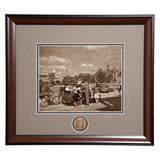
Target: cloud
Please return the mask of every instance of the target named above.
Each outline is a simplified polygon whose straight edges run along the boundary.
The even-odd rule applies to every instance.
[[[52,68],[56,70],[56,69],[59,70],[65,70],[67,68],[64,66],[49,66]]]
[[[87,47],[85,48],[92,50],[96,48],[96,46],[90,45],[84,47]]]
[[[48,58],[46,57],[43,57],[39,58],[39,61],[40,65],[47,65],[48,63]]]
[[[111,54],[107,55],[108,56],[104,59],[109,62],[110,61],[112,57],[111,58]]]
[[[63,66],[47,66],[43,65],[45,66],[41,65],[39,67],[40,74],[46,74],[50,73],[54,71],[56,73],[61,72],[65,72],[66,68],[66,67],[62,65]]]
[[[104,45],[88,45],[84,46],[84,47],[90,50],[101,49],[107,46]]]
[[[92,70],[98,69],[98,67],[92,64],[89,64],[81,63],[80,66],[81,67],[85,69]]]
[[[107,63],[111,64],[109,65],[113,67],[114,66],[118,68],[121,68],[121,55],[122,57],[121,50],[121,46],[116,46],[113,48],[111,48],[108,50],[106,58],[104,59],[107,65]]]
[[[46,66],[40,65],[39,68],[42,69],[47,69],[45,70],[49,69],[47,70],[54,70],[52,69],[57,70],[65,70],[66,68],[66,67],[62,65],[63,66]]]
[[[94,65],[93,64],[89,64],[81,63],[80,66],[83,67],[94,67]]]
[[[95,74],[96,72],[96,70],[93,71],[87,70],[80,72],[83,73]]]
[[[57,64],[58,65],[71,63],[69,62],[71,61],[64,58],[52,56],[49,56],[48,59],[48,63],[51,64]]]
[[[39,59],[40,63],[40,65],[46,65],[51,66],[52,65],[56,66],[61,65],[66,65],[70,63],[70,60],[63,58],[54,56],[50,56],[48,57],[42,57]]]

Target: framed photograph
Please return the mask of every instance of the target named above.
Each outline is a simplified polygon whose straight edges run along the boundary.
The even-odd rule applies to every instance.
[[[112,112],[114,113],[119,112],[123,113],[122,100],[122,82],[121,78],[123,73],[122,60],[124,52],[124,44],[37,44],[37,60],[38,58],[37,67],[37,82],[39,91],[37,91],[38,98],[37,113],[52,113],[59,112],[57,113],[68,112],[99,112]],[[49,97],[49,100],[45,99]]]
[[[154,70],[154,15],[69,15],[6,15],[6,145],[35,144],[105,144],[154,145],[154,127],[153,123],[154,115],[153,111]]]

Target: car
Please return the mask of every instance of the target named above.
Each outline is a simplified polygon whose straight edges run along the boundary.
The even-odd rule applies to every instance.
[[[102,93],[107,93],[115,91],[112,89],[114,88],[108,88],[110,87],[106,84],[102,84],[100,85],[99,86],[99,92]]]
[[[71,92],[69,91],[64,91],[61,97],[61,100],[63,104],[68,104],[73,103],[73,96]]]

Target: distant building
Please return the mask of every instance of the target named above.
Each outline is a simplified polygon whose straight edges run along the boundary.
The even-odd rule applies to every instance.
[[[118,69],[114,66],[115,67],[111,68],[108,62],[107,65],[103,67],[101,67],[101,69],[104,73],[105,71],[106,78],[106,82],[109,82],[107,83],[112,82],[117,82],[118,79],[118,82],[120,78],[118,77],[121,77],[121,73],[120,69]]]

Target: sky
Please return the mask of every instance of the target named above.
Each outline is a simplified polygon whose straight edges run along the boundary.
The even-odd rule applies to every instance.
[[[42,74],[46,74],[51,72],[55,72],[57,77],[61,77],[66,75],[68,70],[69,75],[72,76],[78,75],[80,73],[87,73],[94,74],[97,70],[98,68],[106,66],[109,62],[109,64],[111,68],[116,67],[121,70],[121,66],[122,46],[120,45],[39,45],[38,53],[39,57],[39,73]]]

